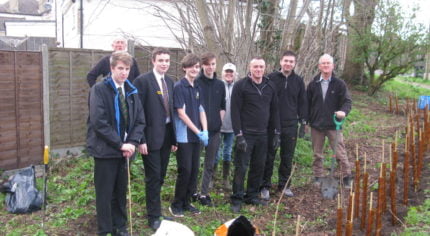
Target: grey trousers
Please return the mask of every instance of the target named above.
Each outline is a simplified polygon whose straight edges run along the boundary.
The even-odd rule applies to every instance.
[[[331,149],[334,150],[335,141],[336,137],[336,130],[319,130],[311,127],[311,132],[312,146],[314,154],[313,171],[315,177],[323,177],[324,175],[323,161],[324,157],[323,154],[323,150],[325,141],[325,137],[328,137]],[[343,176],[351,176],[351,171],[350,164],[346,152],[342,132],[340,129],[338,140],[336,152],[336,158],[340,165],[340,171]]]
[[[216,154],[220,144],[220,132],[215,132],[217,133],[211,133],[209,137],[209,140],[208,145],[206,148],[204,163],[204,167],[202,180],[201,191],[201,195],[207,195],[209,192],[209,185],[213,175],[214,169],[214,165],[216,157]]]

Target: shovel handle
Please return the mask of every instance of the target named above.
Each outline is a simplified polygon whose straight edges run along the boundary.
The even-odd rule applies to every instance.
[[[336,126],[336,130],[340,130],[342,125],[345,121],[346,118],[342,119],[343,120],[338,121],[336,117],[336,114],[333,114],[333,122],[334,122]]]

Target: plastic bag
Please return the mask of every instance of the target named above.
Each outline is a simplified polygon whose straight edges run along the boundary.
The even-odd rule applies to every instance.
[[[9,181],[5,185],[6,197],[5,202],[7,211],[11,213],[29,213],[38,210],[40,210],[43,202],[42,197],[36,187],[36,183],[35,170],[34,166],[31,166],[20,170],[14,175],[9,178]]]
[[[193,236],[195,235],[193,231],[186,226],[180,223],[172,221],[166,220],[162,220],[160,226],[157,230],[152,236],[174,236],[178,235],[185,236]]]

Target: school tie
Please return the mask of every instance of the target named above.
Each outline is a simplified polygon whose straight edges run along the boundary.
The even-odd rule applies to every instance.
[[[124,119],[125,123],[125,129],[127,129],[128,125],[128,110],[123,91],[121,87],[118,87],[120,103],[120,109]]]
[[[166,113],[166,117],[170,117],[169,104],[169,97],[168,93],[167,86],[163,77],[161,77],[162,90],[163,94],[163,100],[164,106]]]

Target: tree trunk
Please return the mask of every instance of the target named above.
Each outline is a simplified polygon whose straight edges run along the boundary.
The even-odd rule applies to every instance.
[[[274,19],[277,14],[278,2],[280,0],[262,0],[259,7],[262,16],[261,21],[261,31],[259,43],[260,43],[260,52],[262,56],[266,62],[266,66],[269,66],[269,71],[274,61],[275,62],[278,58],[277,53],[274,53],[277,44],[276,39],[274,23],[275,23]]]
[[[371,26],[373,22],[375,16],[375,12],[374,10],[379,0],[353,0],[354,4],[354,15],[349,17],[349,9],[351,0],[345,0],[344,5],[344,15],[346,19],[347,23],[348,40],[347,43],[346,55],[344,69],[342,74],[342,78],[352,84],[361,84],[365,83],[363,74],[364,74],[364,63],[362,59],[361,54],[364,50],[362,49],[367,45],[358,45],[359,36],[371,30]]]
[[[205,0],[195,0],[197,10],[199,19],[201,24],[203,28],[203,32],[207,48],[207,50],[212,52],[216,54],[217,55],[219,54],[216,39],[216,35],[213,24],[211,22],[207,13],[208,12],[207,5]]]

